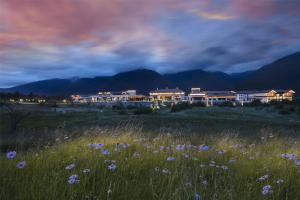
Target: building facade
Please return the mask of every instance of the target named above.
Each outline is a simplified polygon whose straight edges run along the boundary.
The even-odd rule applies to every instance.
[[[253,102],[254,100],[258,100],[262,102],[263,103],[268,103],[271,101],[277,101],[288,100],[292,101],[295,93],[293,90],[262,90],[258,91],[238,91],[236,94],[236,101],[242,104],[245,103]]]
[[[213,105],[222,103],[227,102],[234,102],[236,98],[236,92],[232,91],[206,91],[206,105],[209,106],[213,106]]]
[[[173,89],[168,89],[168,88],[166,89],[157,89],[153,91],[150,92],[150,97],[152,101],[170,102],[177,102],[181,101],[185,99],[185,92],[177,88]]]
[[[278,101],[287,100],[292,101],[295,95],[295,91],[291,90],[271,90],[249,91],[203,91],[199,88],[191,88],[191,92],[186,96],[184,91],[178,88],[172,89],[165,88],[167,89],[157,89],[149,93],[149,96],[142,95],[138,95],[136,90],[128,90],[120,92],[100,92],[96,95],[72,95],[71,97],[75,103],[97,103],[130,102],[170,102],[174,103],[187,101],[191,103],[204,102],[207,106],[211,106],[225,102],[231,102],[241,104],[252,102],[255,100],[259,100],[263,103],[268,103],[272,101]]]
[[[206,92],[200,90],[202,89],[199,88],[191,88],[191,91],[189,95],[188,94],[188,99],[190,103],[193,103],[202,102],[206,100]]]

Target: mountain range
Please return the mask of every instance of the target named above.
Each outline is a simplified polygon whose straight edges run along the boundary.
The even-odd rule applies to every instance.
[[[160,74],[154,71],[146,69],[140,69],[127,72],[119,73],[113,76],[100,76],[92,78],[55,79],[44,80],[21,85],[10,88],[0,89],[1,92],[18,92],[26,94],[31,93],[43,95],[60,95],[83,94],[95,94],[101,91],[120,91],[130,89],[136,89],[138,93],[145,94],[157,88],[171,88],[178,87],[188,92],[191,87],[199,87],[204,90],[248,90],[271,89],[291,89],[300,92],[300,52],[299,52],[280,59],[268,65],[263,66],[257,70],[233,74],[228,74],[221,72],[212,72],[204,71],[199,69],[167,74]]]

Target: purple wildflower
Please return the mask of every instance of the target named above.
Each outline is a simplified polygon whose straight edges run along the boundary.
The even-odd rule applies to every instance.
[[[201,195],[197,193],[196,193],[194,197],[194,200],[201,200]]]
[[[117,167],[115,164],[111,164],[108,166],[108,170],[113,171],[115,171]]]
[[[169,157],[168,156],[167,161],[175,161],[177,159],[174,157]]]
[[[269,175],[265,175],[261,177],[257,180],[261,181],[264,181],[268,179],[269,177]]]
[[[7,151],[6,157],[9,159],[13,159],[16,155],[17,154],[16,151],[9,151],[8,153]]]
[[[109,150],[104,149],[100,151],[102,152],[101,153],[104,155],[109,155],[110,154]]]
[[[66,167],[65,169],[67,170],[71,170],[71,169],[75,168],[76,165],[73,163],[67,166]]]
[[[16,166],[17,168],[21,169],[25,168],[26,164],[26,161],[20,161],[22,162],[18,162]]]
[[[209,146],[205,145],[201,145],[200,147],[199,145],[199,150],[208,151],[209,150]]]
[[[185,149],[185,145],[182,145],[180,144],[176,146],[176,150],[179,151],[183,151]]]
[[[68,183],[71,185],[78,184],[79,182],[78,175],[74,174],[76,175],[71,175],[68,180]]]
[[[265,185],[262,190],[262,194],[265,195],[269,195],[273,193],[272,186],[270,185]]]

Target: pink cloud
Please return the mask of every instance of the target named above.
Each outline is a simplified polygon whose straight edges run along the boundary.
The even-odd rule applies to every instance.
[[[290,0],[291,1],[273,0],[229,0],[230,4],[231,4],[230,7],[235,11],[242,16],[248,17],[251,19],[257,19],[266,17],[270,17],[283,14],[286,15],[292,15],[299,16],[300,14],[299,9],[300,5],[300,1],[296,1]]]
[[[103,0],[55,0],[47,1],[25,0],[7,0],[1,5],[4,9],[3,13],[0,17],[0,21],[6,23],[6,31],[0,33],[0,41],[4,42],[18,39],[34,41],[44,41],[58,43],[72,43],[94,38],[100,39],[98,33],[120,31],[126,31],[139,28],[139,26],[145,26],[145,22],[153,16],[157,7],[155,2],[134,0],[113,0],[109,1]]]

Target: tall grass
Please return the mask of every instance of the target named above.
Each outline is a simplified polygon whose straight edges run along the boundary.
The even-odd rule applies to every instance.
[[[145,135],[138,126],[130,127],[120,126],[116,129],[104,130],[94,130],[95,134],[83,133],[84,136],[75,139],[65,138],[65,142],[58,139],[56,145],[42,149],[23,152],[17,152],[17,156],[12,159],[7,159],[3,153],[0,158],[0,200],[26,199],[30,200],[39,199],[102,199],[128,199],[132,200],[151,199],[160,199],[165,200],[176,199],[195,199],[196,194],[201,195],[201,199],[216,199],[220,200],[235,199],[239,200],[274,199],[282,200],[287,199],[300,199],[300,168],[296,164],[296,159],[281,158],[283,153],[300,153],[298,142],[292,139],[281,138],[268,134],[260,140],[255,142],[228,135],[210,138],[206,137],[200,138],[196,135],[187,137],[180,134],[161,134],[153,138]],[[74,174],[78,175],[79,182],[72,185],[68,183],[68,178]],[[262,187],[270,184],[272,188],[267,196],[262,194]],[[18,169],[15,164],[20,161],[26,161],[26,168]],[[104,144],[104,148],[91,148],[87,144],[100,144]],[[114,163],[117,167],[113,172],[107,168]],[[109,150],[109,155],[102,155],[102,149]],[[270,176],[265,181],[258,181],[264,175]],[[71,164],[75,164],[74,168],[70,170],[64,169]],[[90,169],[90,173],[83,173],[83,169]],[[280,179],[284,180],[282,184],[275,183]],[[210,148],[206,151],[202,145],[206,145]],[[176,159],[168,162],[168,157]]]

